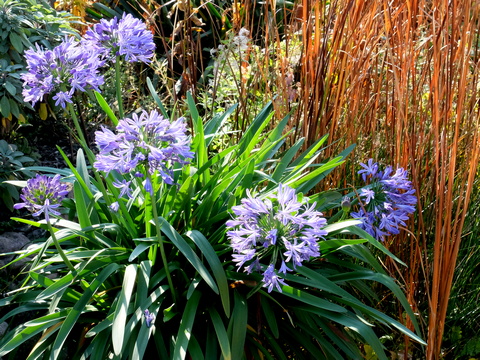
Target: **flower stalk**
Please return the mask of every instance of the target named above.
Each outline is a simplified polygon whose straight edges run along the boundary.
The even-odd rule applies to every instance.
[[[174,304],[176,301],[176,292],[172,281],[167,259],[164,246],[164,242],[162,238],[157,207],[156,205],[157,203],[156,193],[152,187],[152,191],[147,191],[151,199],[151,205],[153,217],[153,221],[155,225],[156,234],[158,246],[160,250],[160,254],[161,258],[165,271],[168,283],[171,289],[172,296]],[[151,176],[147,171],[147,180],[153,185]],[[153,257],[152,262],[155,262],[156,252],[156,248],[153,253]]]
[[[70,271],[74,272],[76,271],[74,267],[59,244],[58,240],[55,235],[55,233],[49,219],[45,222],[47,222],[48,229],[49,231],[54,244],[60,256]]]
[[[115,66],[115,70],[116,84],[115,82],[116,90],[116,94],[118,105],[119,116],[120,118],[124,118],[123,99],[122,93],[121,78],[121,71],[120,56],[116,56]]]

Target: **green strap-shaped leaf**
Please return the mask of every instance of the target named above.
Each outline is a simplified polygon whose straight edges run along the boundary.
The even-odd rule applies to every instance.
[[[30,311],[36,311],[47,310],[48,308],[48,304],[43,303],[43,304],[34,303],[34,298],[31,299],[32,302],[21,306],[16,307],[0,318],[1,323],[2,323],[6,320],[18,314]],[[0,304],[0,306],[5,306],[4,304]],[[36,294],[34,293],[37,293],[32,291],[31,293]],[[18,304],[18,300],[16,298],[17,302]]]
[[[160,110],[160,111],[165,118],[169,118],[169,115],[165,108],[156,91],[149,77],[147,77],[147,85],[149,89],[152,96]]]
[[[70,332],[76,323],[81,314],[84,310],[86,306],[98,289],[109,276],[121,267],[115,263],[111,263],[100,273],[84,291],[84,293],[78,302],[74,306],[62,325],[52,348],[52,354],[51,356],[52,360],[57,359],[64,344]]]
[[[192,151],[195,153],[196,165],[197,168],[201,168],[208,160],[208,156],[207,151],[205,140],[204,128],[201,117],[200,117],[193,98],[190,92],[187,92],[187,102],[193,123],[194,137],[192,143]],[[204,172],[200,177],[200,181],[203,183],[207,183],[209,180],[209,172]]]
[[[211,307],[208,311],[212,321],[221,351],[224,359],[229,360],[232,358],[231,352],[231,348],[227,332],[221,319],[218,313],[215,309]]]
[[[360,237],[361,238],[365,239],[372,245],[390,257],[397,262],[404,266],[408,266],[407,265],[387,249],[378,241],[365,231],[357,226],[353,226],[348,228],[348,231]]]
[[[186,304],[180,325],[176,339],[175,344],[173,355],[172,359],[184,360],[187,354],[187,350],[193,327],[196,315],[196,312],[201,295],[201,292],[195,290],[192,295]]]
[[[130,255],[128,261],[131,262],[134,260],[141,254],[152,246],[157,245],[154,243],[141,243],[137,245]]]
[[[251,151],[258,143],[258,139],[262,131],[268,124],[270,120],[273,115],[273,107],[272,102],[269,102],[261,111],[251,123],[245,131],[243,135],[238,144],[239,152],[238,150],[238,155],[247,154],[244,156],[249,156]]]
[[[278,182],[284,174],[288,166],[303,144],[304,142],[304,138],[300,138],[294,145],[288,149],[286,153],[280,158],[279,163],[278,163],[272,176],[273,179]]]
[[[326,226],[322,229],[328,232],[329,234],[334,232],[348,228],[351,226],[355,226],[363,223],[362,222],[361,220],[352,219],[348,219],[350,220],[339,221],[335,223],[326,225]],[[366,242],[368,240],[364,239],[363,238],[362,242]],[[348,245],[348,239],[347,241],[346,245],[347,243]]]
[[[205,281],[212,289],[217,295],[219,292],[218,288],[214,280],[200,259],[188,244],[178,232],[163,218],[159,217],[158,219],[161,223],[161,230],[169,239],[180,251],[196,270]]]
[[[205,257],[211,268],[214,276],[217,282],[223,307],[226,315],[228,317],[230,313],[230,305],[229,290],[227,278],[222,264],[220,261],[218,256],[212,246],[208,241],[203,234],[198,231],[194,230],[186,233],[186,234],[197,246]]]
[[[295,167],[295,171],[299,169],[309,162],[317,153],[322,145],[327,141],[328,135],[324,135],[323,137],[319,139],[315,142],[305,151],[297,157],[296,158],[290,165],[291,167]]]
[[[131,264],[126,267],[121,291],[119,297],[114,317],[112,332],[112,340],[114,352],[117,356],[121,355],[124,341],[128,341],[128,338],[124,340],[124,335],[125,325],[127,317],[127,313],[131,298],[136,279],[137,271],[137,265]]]
[[[107,115],[115,126],[119,125],[118,124],[118,120],[113,111],[105,100],[101,94],[95,91],[94,93],[98,103],[103,110]]]
[[[240,360],[244,358],[244,350],[245,342],[247,331],[248,311],[248,307],[245,298],[236,291],[235,291],[234,295],[234,299],[235,303],[232,314],[228,329],[229,334],[231,339],[230,341],[231,345],[232,357],[233,360]]]
[[[91,226],[90,217],[88,213],[87,208],[85,201],[84,192],[80,185],[77,181],[75,181],[74,186],[74,193],[76,205],[77,214],[80,225],[82,228]]]
[[[209,146],[212,141],[214,140],[217,133],[221,128],[228,118],[234,111],[237,108],[238,104],[235,104],[226,111],[219,115],[215,116],[211,119],[205,124],[204,129],[205,140],[206,146]]]
[[[328,312],[318,308],[305,307],[305,310],[311,311],[327,319],[337,323],[352,330],[364,339],[366,343],[371,346],[380,360],[389,360],[385,354],[385,349],[378,337],[364,318],[360,318],[357,314],[350,312],[344,314]]]
[[[290,297],[299,301],[322,309],[328,311],[338,313],[345,313],[348,311],[344,307],[325,300],[316,296],[310,294],[304,291],[288,286],[282,286],[282,294],[286,296]]]
[[[261,306],[264,313],[265,314],[265,318],[270,329],[272,333],[272,334],[275,338],[279,338],[279,330],[275,315],[273,311],[272,307],[267,297],[263,296],[265,297],[261,297]]]
[[[35,326],[23,327],[18,327],[10,336],[8,335],[4,338],[0,347],[0,356],[4,356],[14,349],[18,347],[26,341],[58,322],[58,319],[54,319],[54,320],[40,324]],[[5,343],[3,343],[4,340],[9,340]]]

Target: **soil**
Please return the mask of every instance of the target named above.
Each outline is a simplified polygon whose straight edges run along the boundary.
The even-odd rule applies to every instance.
[[[69,127],[62,121],[50,118],[43,121],[39,120],[31,125],[22,129],[22,134],[27,141],[29,145],[38,155],[38,165],[56,168],[64,168],[67,166],[65,162],[57,148],[57,145],[68,156],[70,161],[75,160],[75,154],[79,147],[71,135]]]

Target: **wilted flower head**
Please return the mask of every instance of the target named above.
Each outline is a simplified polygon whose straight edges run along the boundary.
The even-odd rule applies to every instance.
[[[193,154],[190,150],[190,141],[186,134],[186,125],[183,117],[171,122],[156,111],[148,112],[144,111],[139,115],[133,114],[131,119],[127,118],[120,120],[115,133],[104,127],[95,133],[96,141],[100,151],[96,161],[94,167],[107,173],[113,170],[123,174],[135,171],[135,176],[148,173],[152,174],[158,171],[164,181],[168,184],[173,184],[173,171],[170,166],[174,163],[187,164],[186,158],[193,158]],[[125,194],[130,195],[128,182],[113,184]]]
[[[263,199],[255,198],[247,189],[247,198],[241,199],[241,205],[232,207],[235,217],[227,222],[227,236],[230,241],[233,252],[233,261],[237,263],[238,268],[244,267],[244,272],[261,271],[261,261],[269,264],[263,274],[263,283],[270,293],[275,286],[281,292],[280,284],[286,285],[274,268],[279,264],[278,272],[285,274],[298,266],[302,266],[302,262],[320,255],[318,242],[327,232],[321,229],[326,225],[326,220],[322,217],[322,213],[315,210],[316,203],[310,206],[305,202],[300,202],[293,188],[280,184],[276,194]]]
[[[45,175],[38,175],[34,178],[28,180],[26,187],[23,188],[19,198],[24,202],[15,204],[13,208],[17,209],[26,208],[33,213],[34,216],[38,216],[44,213],[46,221],[49,221],[49,214],[60,215],[60,214],[56,209],[60,206],[62,201],[69,192],[67,185],[60,182],[60,175],[56,174],[53,178]]]
[[[26,102],[31,102],[33,106],[46,95],[51,93],[55,94],[53,98],[56,102],[55,104],[65,108],[67,102],[72,103],[72,96],[76,90],[83,92],[90,89],[100,91],[99,88],[104,82],[103,76],[99,74],[98,68],[104,64],[95,53],[83,50],[77,41],[73,38],[66,38],[63,42],[52,50],[47,50],[40,48],[37,44],[36,49],[30,49],[25,52],[28,72],[22,75],[24,83],[23,95]]]
[[[101,54],[103,58],[113,61],[115,61],[116,56],[124,56],[126,61],[131,62],[141,61],[145,63],[149,63],[155,49],[152,32],[147,29],[145,23],[135,18],[130,14],[124,14],[120,20],[116,17],[110,20],[102,20],[87,31],[84,37],[84,44],[87,48],[91,48],[95,51]]]
[[[380,171],[378,164],[373,161],[373,159],[369,159],[367,164],[361,163],[362,169],[358,172],[366,183],[367,187],[360,190],[360,206],[358,212],[351,212],[351,216],[360,219],[364,222],[359,225],[363,229],[378,240],[383,240],[385,236],[400,234],[399,226],[405,226],[410,214],[414,213],[417,200],[412,183],[408,179],[408,172],[402,168],[397,168],[394,174],[391,166],[386,167],[384,171]]]

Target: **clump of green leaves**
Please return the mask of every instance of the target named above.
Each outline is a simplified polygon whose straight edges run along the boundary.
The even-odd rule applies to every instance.
[[[273,116],[273,107],[270,102],[255,118],[238,142],[217,153],[210,149],[231,111],[204,124],[191,97],[186,95],[193,125],[191,148],[195,155],[188,165],[173,169],[173,186],[151,179],[148,192],[143,178],[112,172],[101,177],[98,170],[91,176],[86,163],[92,152],[85,147],[87,158],[79,150],[76,167],[64,156],[70,169],[55,171],[73,183],[73,198],[63,201],[70,210],[69,219],[59,218],[51,221],[55,238],[74,270],[68,269],[59,249],[53,249],[49,240],[21,253],[20,258],[33,257],[30,276],[24,287],[0,300],[0,308],[16,304],[13,310],[1,315],[0,322],[9,320],[20,312],[35,310],[37,318],[9,330],[0,342],[0,356],[12,353],[35,335],[45,333],[30,353],[30,358],[61,358],[64,350],[70,358],[105,359],[111,357],[141,359],[146,352],[160,359],[242,359],[256,353],[265,358],[333,359],[362,357],[360,344],[369,344],[379,359],[386,360],[385,349],[377,334],[392,327],[421,343],[420,338],[397,321],[375,309],[377,301],[366,304],[357,298],[358,291],[376,297],[368,283],[372,281],[385,285],[400,300],[419,333],[415,317],[399,287],[385,272],[370,250],[371,246],[398,261],[385,247],[357,226],[358,220],[337,221],[331,218],[325,228],[329,235],[319,243],[321,256],[287,274],[281,291],[265,292],[260,274],[238,272],[232,260],[232,252],[226,233],[232,207],[241,203],[248,189],[266,197],[281,183],[295,189],[298,194],[307,194],[336,167],[341,164],[351,148],[333,159],[319,160],[327,138],[323,137],[306,151],[301,151],[302,139],[284,153],[282,147],[288,134],[286,117],[271,132],[266,130]],[[317,193],[307,200],[320,211],[328,211],[332,193]],[[131,180],[131,193],[120,194],[119,187]],[[43,228],[46,222],[16,219]],[[158,94],[153,94],[166,118],[171,117],[159,101]],[[105,112],[113,113],[103,101]],[[48,277],[52,272],[58,276],[53,280]],[[78,346],[70,346],[79,338]]]
[[[18,150],[16,145],[7,143],[5,140],[0,140],[0,198],[6,208],[12,211],[14,202],[19,199],[19,193],[16,187],[3,181],[12,180],[18,180],[33,176],[32,171],[24,170],[24,166],[34,162],[34,159],[26,155],[22,152]]]
[[[49,48],[66,35],[74,32],[70,25],[72,19],[70,14],[57,12],[46,3],[40,0],[0,0],[0,114],[4,119],[2,123],[2,132],[7,133],[12,127],[10,123],[20,123],[25,122],[27,110],[34,110],[28,103],[24,102],[22,95],[22,82],[20,77],[26,66],[23,54],[26,49],[33,47],[37,44]]]

